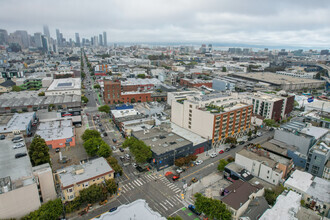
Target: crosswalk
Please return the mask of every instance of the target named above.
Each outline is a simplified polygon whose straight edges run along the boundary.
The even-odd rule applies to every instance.
[[[175,209],[175,206],[180,205],[178,204],[182,205],[181,190],[176,185],[172,183],[165,177],[164,176],[160,177],[153,175],[146,175],[139,178],[126,183],[121,185],[120,188],[120,192],[123,194],[127,193],[144,185],[152,181],[158,184],[166,185],[166,187],[174,193],[172,196],[168,196],[165,198],[160,202],[155,204],[155,207],[156,206],[162,210],[169,211],[167,210]]]

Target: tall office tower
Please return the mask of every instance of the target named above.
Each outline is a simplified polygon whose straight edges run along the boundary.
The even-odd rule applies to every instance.
[[[107,46],[107,33],[105,32],[103,32],[103,44],[106,48]]]
[[[56,29],[56,37],[58,46],[61,47],[62,45],[62,37],[60,32],[59,29]]]
[[[99,45],[98,42],[98,37],[96,36],[94,36],[94,46],[98,46]]]
[[[20,45],[24,48],[28,48],[30,45],[29,37],[27,31],[22,30],[18,30],[14,32],[14,35],[17,40],[18,38],[18,42],[16,43],[22,44]]]
[[[50,39],[50,33],[49,29],[47,25],[44,25],[43,28],[44,35],[49,39]]]
[[[79,33],[75,33],[75,42],[77,47],[78,47],[82,46],[80,44],[80,40]]]
[[[42,35],[39,31],[38,33],[34,33],[34,38],[35,46],[38,48],[42,48],[43,47],[42,40]]]
[[[48,38],[44,35],[41,36],[42,41],[42,45],[43,51],[48,52],[49,50],[49,45]]]
[[[84,38],[82,38],[82,46],[85,46],[86,39]]]
[[[102,46],[103,46],[102,34],[99,34],[99,45]]]
[[[90,46],[94,46],[94,39],[95,38],[91,37],[91,42]]]
[[[8,42],[8,34],[6,30],[2,29],[0,29],[0,45],[5,44],[9,43]]]

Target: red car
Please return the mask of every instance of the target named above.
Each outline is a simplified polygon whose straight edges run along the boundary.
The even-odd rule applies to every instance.
[[[173,181],[177,180],[181,177],[178,175],[174,175],[172,178]]]
[[[221,150],[220,149],[219,154],[223,154],[224,152],[225,151]]]

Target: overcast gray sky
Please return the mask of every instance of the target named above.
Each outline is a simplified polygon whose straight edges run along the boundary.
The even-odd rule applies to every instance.
[[[330,0],[0,0],[0,27],[10,32],[17,30],[26,30],[31,34],[35,32],[42,32],[43,23],[48,25],[52,36],[55,36],[55,29],[59,28],[66,38],[74,38],[74,33],[78,32],[81,37],[89,37],[107,30],[108,36],[108,42],[200,42],[253,44],[274,46],[279,45],[287,46],[330,47]]]

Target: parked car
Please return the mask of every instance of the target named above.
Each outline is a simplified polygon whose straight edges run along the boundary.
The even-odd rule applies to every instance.
[[[21,139],[17,139],[13,140],[13,143],[18,143],[23,141],[22,137]]]
[[[199,216],[200,215],[202,214],[196,210],[195,206],[190,204],[188,207],[188,209],[192,211],[194,213]]]
[[[269,131],[273,131],[274,129],[272,126],[269,130]]]
[[[232,149],[236,148],[236,145],[231,145],[230,148]]]
[[[211,152],[210,157],[213,158],[217,157],[217,154],[216,153],[212,153]]]
[[[108,136],[106,132],[103,133],[104,136]]]
[[[181,173],[185,171],[183,168],[178,168],[177,170],[176,168],[176,172],[180,174]]]
[[[16,149],[24,147],[26,145],[23,143],[18,143],[14,145],[13,148],[14,149]]]
[[[230,148],[225,148],[225,152],[231,151],[230,150]]]
[[[21,136],[16,136],[18,137],[14,137],[12,140],[15,144],[15,141],[18,141],[19,142],[23,140]]]
[[[262,132],[257,132],[257,136],[260,137],[262,136]]]
[[[55,151],[56,153],[60,152],[60,148],[56,148]]]
[[[109,212],[113,212],[117,210],[117,207],[114,207],[110,209]]]
[[[124,152],[124,149],[120,147],[120,149],[119,147],[120,152]]]
[[[132,157],[128,154],[125,154],[125,159],[130,160],[131,158]]]
[[[111,147],[114,152],[116,150],[116,146],[113,146]]]
[[[203,161],[201,160],[199,160],[195,162],[195,165],[199,165],[203,163]]]
[[[219,153],[219,154],[223,154],[224,152],[224,150],[220,150]]]
[[[137,166],[137,164],[136,163],[132,163],[132,165],[135,169]]]
[[[120,156],[120,160],[123,161],[125,160],[124,156]]]
[[[27,155],[26,153],[19,153],[15,155],[16,160],[18,158],[19,158],[23,157]]]
[[[199,180],[198,179],[194,177],[195,178],[192,178],[191,182],[194,183],[195,183]]]
[[[253,138],[251,137],[249,137],[248,140],[249,141],[253,140]]]
[[[242,145],[246,142],[244,141],[240,141],[239,144]]]
[[[5,139],[5,135],[1,135],[0,138],[0,140],[4,140]]]
[[[114,137],[112,140],[115,144],[117,141]]]
[[[172,178],[173,181],[175,181],[179,179],[180,177],[180,175],[174,175]]]

